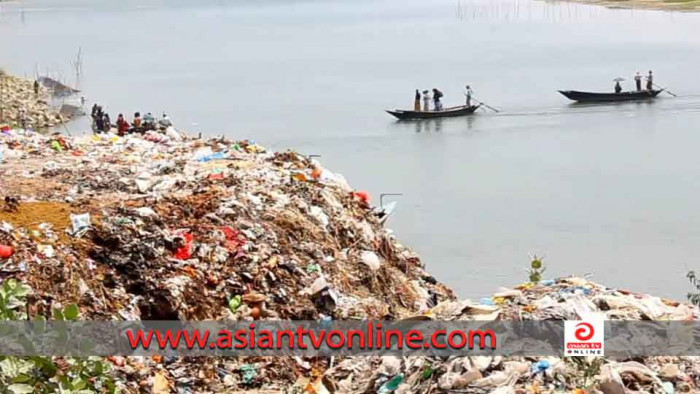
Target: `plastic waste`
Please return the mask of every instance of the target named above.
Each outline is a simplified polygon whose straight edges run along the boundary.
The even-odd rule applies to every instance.
[[[249,364],[245,364],[240,367],[240,371],[242,372],[242,380],[244,384],[248,385],[252,383],[257,376],[257,369],[255,365]]]
[[[231,252],[237,252],[240,248],[246,244],[246,240],[244,235],[237,230],[233,229],[229,227],[224,226],[219,228],[224,234],[226,240],[224,246]]]
[[[211,171],[211,172],[208,177],[208,179],[213,180],[221,180],[225,179],[224,169],[222,168],[216,168]]]
[[[310,215],[316,219],[322,226],[325,230],[329,224],[329,219],[328,217],[320,207],[316,206],[311,206],[309,210],[310,211]]]
[[[52,245],[37,245],[37,249],[39,253],[48,258],[51,258],[55,256],[55,251]]]
[[[531,365],[531,373],[534,374],[542,373],[548,370],[551,366],[550,362],[547,360],[541,360]]]
[[[366,204],[370,204],[370,194],[366,191],[358,191],[354,193],[354,196],[361,200],[362,202]]]
[[[242,298],[240,295],[236,295],[229,300],[228,306],[231,311],[235,313],[238,309],[240,306],[242,302]]]
[[[363,251],[361,254],[361,261],[366,265],[373,271],[376,271],[380,269],[381,265],[379,257],[373,252],[371,251]]]
[[[157,214],[152,208],[148,207],[139,207],[141,208],[136,208],[135,211],[139,216],[144,217],[153,217],[157,216]]]
[[[72,228],[72,235],[76,237],[80,236],[83,233],[89,229],[91,225],[91,219],[89,213],[82,214],[71,214],[70,216]]]
[[[214,160],[222,159],[226,158],[226,155],[222,152],[218,152],[208,155],[204,156],[197,159],[199,162],[208,162]]]
[[[495,304],[492,298],[482,298],[479,300],[479,304],[482,305],[491,306],[495,306]]]
[[[186,232],[181,232],[179,235],[181,236],[184,242],[184,245],[176,250],[175,258],[182,260],[186,260],[192,257],[192,245],[194,238],[190,233]]]
[[[391,393],[397,390],[399,386],[404,380],[404,374],[400,373],[382,385],[377,392],[379,394],[386,394]]]
[[[14,252],[14,250],[12,246],[4,245],[0,245],[0,258],[4,258],[6,259],[12,256]]]
[[[675,388],[672,382],[664,382],[662,385],[663,388],[666,394],[674,394],[675,392]]]

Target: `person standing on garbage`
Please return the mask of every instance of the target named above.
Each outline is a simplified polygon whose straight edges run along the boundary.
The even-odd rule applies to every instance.
[[[431,98],[428,90],[424,90],[423,93],[423,110],[424,112],[428,112],[430,109],[429,105],[430,101]]]
[[[162,118],[159,122],[160,125],[164,128],[166,128],[172,126],[172,123],[170,119],[166,113],[163,113]]]
[[[104,117],[100,110],[99,109],[94,117],[94,132],[99,133],[103,132],[104,128]]]
[[[123,136],[127,134],[129,131],[129,124],[124,118],[123,114],[120,113],[116,122],[117,130],[119,136]]]
[[[145,130],[153,130],[155,127],[155,119],[152,114],[149,111],[143,118],[143,125]]]
[[[134,114],[134,118],[132,123],[134,127],[141,127],[142,123],[140,112],[135,112]]]
[[[39,92],[39,85],[38,81],[35,80],[33,86],[35,96],[39,97],[38,96]]]
[[[110,117],[108,113],[104,113],[103,120],[103,127],[102,131],[105,132],[109,132],[111,129],[111,121]]]

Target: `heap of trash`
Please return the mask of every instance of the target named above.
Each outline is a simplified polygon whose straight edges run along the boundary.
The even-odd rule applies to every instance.
[[[28,316],[49,318],[53,309],[77,303],[82,320],[261,320],[270,319],[315,320],[379,319],[400,320],[417,316],[438,320],[481,320],[574,319],[584,311],[601,311],[609,319],[696,320],[700,312],[689,305],[607,287],[577,277],[521,285],[475,302],[458,300],[453,291],[429,275],[419,257],[383,226],[382,208],[372,207],[368,193],[352,189],[341,175],[330,171],[314,160],[294,152],[271,152],[250,140],[171,138],[164,134],[119,137],[109,134],[79,136],[43,135],[17,129],[0,133],[0,188],[5,202],[0,212],[0,279],[14,278],[34,289],[27,303]],[[247,392],[380,393],[451,392],[487,393],[602,392],[690,393],[700,390],[700,360],[693,358],[657,358],[577,363],[568,358],[510,358],[481,356],[440,358],[418,357],[388,357],[304,358],[294,357],[185,358],[179,357],[110,357],[111,373],[122,392]]]
[[[35,81],[33,80],[9,75],[0,70],[0,94],[2,98],[0,102],[0,128],[8,129],[10,127],[33,128],[41,129],[55,126],[69,119],[68,114],[61,114],[51,106],[51,96],[49,90],[41,83],[37,84],[35,94]]]

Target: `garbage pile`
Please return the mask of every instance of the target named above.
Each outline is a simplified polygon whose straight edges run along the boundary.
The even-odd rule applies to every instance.
[[[35,289],[34,299],[29,306],[32,315],[47,315],[55,306],[77,303],[84,319],[151,320],[190,319],[345,319],[358,318],[396,319],[425,312],[445,300],[455,299],[453,293],[424,270],[419,258],[380,225],[366,194],[351,189],[343,177],[294,152],[273,153],[252,142],[220,139],[175,141],[163,136],[157,142],[138,136],[120,137],[105,135],[70,138],[15,132],[0,137],[4,161],[0,168],[0,191],[17,202],[0,209],[0,244],[13,248],[10,257],[0,259],[2,278],[14,277]],[[238,377],[238,367],[225,360],[197,363],[179,361],[168,364],[168,377],[176,386],[222,385],[224,377],[218,378],[219,371],[225,370]],[[297,380],[288,360],[266,360],[268,372],[259,372],[249,386],[228,377],[227,382],[250,388],[273,382],[283,387]],[[195,378],[204,367],[216,376],[206,379]],[[286,369],[285,377],[274,377]]]
[[[536,358],[472,356],[443,359],[427,357],[398,358],[394,357],[354,358],[345,360],[324,372],[324,382],[335,391],[344,393],[389,392],[401,393],[430,392],[498,393],[503,394],[547,393],[600,393],[609,394],[642,393],[700,393],[700,357],[652,357],[630,360],[607,360],[592,357],[587,359],[551,357]],[[480,320],[484,321],[507,320],[580,320],[592,313],[602,314],[606,320],[623,320],[686,321],[700,319],[700,310],[687,304],[620,289],[611,289],[583,278],[570,277],[522,284],[512,289],[502,288],[492,296],[475,302],[469,301],[446,300],[427,312],[425,316],[435,320]]]
[[[25,128],[45,128],[54,126],[69,119],[68,115],[62,115],[50,107],[50,102],[51,98],[49,92],[45,86],[38,84],[36,94],[33,80],[7,75],[0,70],[0,82],[2,98],[0,105],[2,109],[0,119],[0,126],[4,125]]]
[[[353,190],[340,175],[295,152],[270,152],[252,141],[210,140],[105,134],[69,138],[14,130],[0,135],[0,189],[4,193],[0,215],[0,279],[16,278],[35,290],[27,306],[30,315],[50,317],[51,309],[73,303],[79,306],[82,319],[117,320],[151,320],[284,319],[307,320],[380,319],[398,320],[419,316],[440,320],[553,319],[574,318],[585,312],[602,311],[611,319],[698,319],[699,311],[687,305],[606,287],[576,277],[509,288],[477,302],[459,301],[452,291],[426,272],[420,258],[383,227],[366,193]],[[352,357],[330,360],[320,359],[244,357],[239,358],[109,357],[115,379],[123,392],[248,392],[381,393],[448,392],[493,393],[583,392],[592,388],[607,394],[637,391],[651,393],[698,392],[700,361],[692,358],[654,358],[582,365],[563,358],[511,358],[483,357],[438,358]]]

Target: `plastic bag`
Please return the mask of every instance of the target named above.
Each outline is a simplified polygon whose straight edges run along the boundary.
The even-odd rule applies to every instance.
[[[90,228],[91,224],[90,213],[85,213],[83,214],[76,214],[78,215],[71,214],[70,217],[72,225],[72,235],[77,236],[81,233],[85,232]]]

